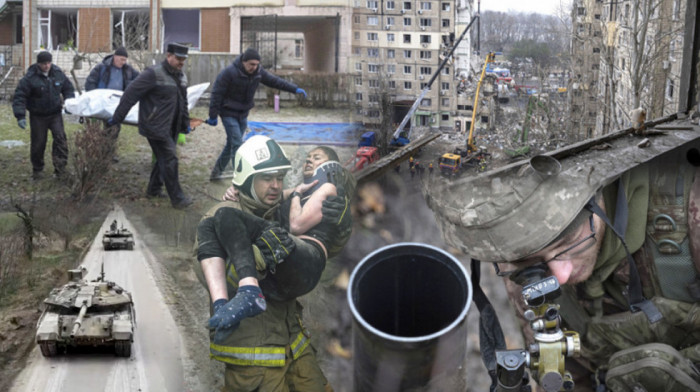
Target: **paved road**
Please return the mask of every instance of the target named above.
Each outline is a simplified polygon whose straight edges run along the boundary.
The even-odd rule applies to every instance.
[[[91,280],[100,274],[100,265],[103,261],[106,279],[113,281],[132,293],[136,311],[137,324],[131,358],[119,358],[105,350],[101,353],[89,352],[72,353],[51,358],[43,358],[37,346],[31,354],[27,366],[17,378],[11,388],[12,392],[37,391],[69,391],[73,392],[92,391],[118,392],[139,391],[184,391],[183,362],[184,353],[180,332],[157,286],[151,266],[156,261],[146,245],[140,241],[139,236],[118,206],[109,214],[82,263],[88,270],[87,278]],[[135,247],[133,251],[121,250],[104,251],[101,242],[102,234],[114,219],[134,233]]]

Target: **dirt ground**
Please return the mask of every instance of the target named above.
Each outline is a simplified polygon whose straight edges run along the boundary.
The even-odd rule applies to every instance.
[[[224,143],[225,134],[221,125],[214,128],[203,125],[188,137],[188,143],[180,149],[181,182],[186,193],[194,197],[196,203],[183,214],[175,215],[168,204],[144,199],[145,179],[150,156],[145,139],[137,140],[137,147],[120,145],[121,162],[115,169],[116,178],[135,178],[128,186],[113,190],[113,201],[121,206],[159,259],[160,268],[154,268],[160,289],[171,305],[171,309],[185,336],[189,357],[186,361],[186,378],[197,380],[189,385],[200,385],[203,390],[214,390],[221,385],[222,366],[209,358],[207,336],[204,324],[208,317],[208,297],[190,268],[192,230],[202,213],[215,204],[229,182],[213,183],[208,181],[209,172]],[[323,370],[335,390],[339,392],[351,391],[353,370],[351,347],[352,335],[352,318],[347,303],[344,283],[356,264],[369,253],[382,246],[406,241],[427,243],[451,251],[468,267],[469,257],[456,253],[444,244],[431,212],[426,205],[420,192],[420,177],[411,178],[405,162],[402,170],[384,177],[377,185],[380,192],[375,195],[379,205],[385,206],[383,212],[376,210],[361,215],[356,208],[354,232],[343,253],[328,266],[323,282],[311,293],[300,299],[305,307],[304,320],[313,335],[313,343]],[[16,306],[0,314],[0,358],[15,368],[21,367],[22,359],[18,353],[33,348],[33,322],[39,315],[33,306]],[[302,122],[347,122],[349,114],[346,110],[314,110],[284,107],[280,113],[259,106],[249,115],[251,120]],[[522,342],[502,286],[489,268],[483,268],[482,286],[500,315],[509,348],[522,347]],[[468,315],[469,340],[466,349],[467,361],[468,391],[488,391],[489,380],[480,358],[478,339],[478,310],[472,305]],[[295,162],[299,162],[312,146],[298,145],[283,145]],[[190,228],[174,237],[171,231],[172,223]],[[354,148],[338,148],[342,161],[352,155]],[[199,107],[192,111],[194,116],[206,117],[206,108]],[[3,370],[2,375],[11,377],[14,373],[8,368]],[[299,178],[300,173],[296,172],[290,178]]]

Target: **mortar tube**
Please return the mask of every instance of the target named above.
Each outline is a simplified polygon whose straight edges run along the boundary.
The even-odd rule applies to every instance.
[[[400,243],[381,248],[368,255],[356,266],[351,275],[348,288],[348,301],[353,317],[353,379],[355,391],[375,391],[379,392],[441,390],[467,390],[466,362],[467,340],[466,318],[472,299],[471,282],[463,265],[449,253],[430,245],[415,243]]]

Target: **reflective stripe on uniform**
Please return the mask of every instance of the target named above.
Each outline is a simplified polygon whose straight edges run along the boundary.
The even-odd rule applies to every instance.
[[[234,347],[219,345],[214,343],[210,343],[210,356],[217,360],[235,365],[248,366],[281,367],[285,365],[285,347]]]
[[[293,359],[297,359],[303,352],[305,348],[309,345],[310,339],[302,332],[300,332],[294,341],[291,345],[292,355],[293,355]]]
[[[227,282],[230,285],[236,290],[238,289],[238,283],[239,279],[234,267],[233,263],[228,263]]]
[[[210,343],[210,356],[219,361],[236,365],[247,366],[281,367],[285,365],[285,355],[286,347],[234,347]],[[297,359],[304,351],[310,342],[309,338],[301,332],[300,332],[291,345],[293,359]]]

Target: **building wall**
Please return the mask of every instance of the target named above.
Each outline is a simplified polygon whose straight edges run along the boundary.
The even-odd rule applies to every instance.
[[[202,46],[201,51],[206,52],[228,52],[230,45],[230,20],[228,8],[218,8],[214,9],[201,9],[201,36]]]
[[[107,52],[111,51],[111,46],[112,30],[109,28],[105,28],[105,26],[111,26],[111,10],[108,8],[81,8],[78,13],[78,40],[77,42],[78,50],[82,52]]]

